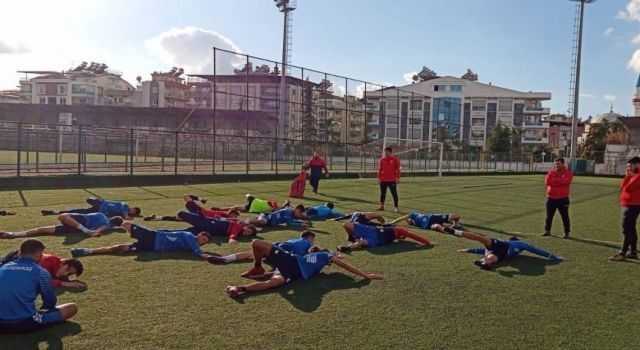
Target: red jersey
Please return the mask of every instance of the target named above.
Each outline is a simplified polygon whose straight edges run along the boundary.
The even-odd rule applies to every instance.
[[[208,218],[212,218],[216,217],[227,218],[229,217],[228,211],[217,210],[211,209],[211,210],[203,208],[200,209],[200,214],[205,217]]]
[[[229,221],[229,223],[228,234],[230,239],[237,240],[244,228],[244,225],[238,222],[234,221]]]
[[[63,282],[56,277],[56,273],[58,269],[63,263],[63,259],[53,255],[47,254],[43,254],[42,258],[39,264],[41,267],[48,271],[52,278],[52,283],[54,287],[61,287]]]
[[[307,162],[310,168],[311,174],[311,176],[321,176],[323,170],[326,175],[329,171],[327,167],[325,160],[319,156],[316,157],[311,157]]]
[[[573,175],[565,165],[560,171],[553,169],[547,173],[545,181],[547,188],[546,193],[548,198],[555,199],[568,198],[570,193],[570,185],[573,179]]]
[[[625,176],[620,186],[620,202],[621,206],[640,205],[640,174],[631,174]]]
[[[395,156],[391,155],[392,156],[385,156],[381,157],[379,163],[379,167],[377,177],[380,182],[394,182],[398,181],[401,175],[400,166],[400,159]]]

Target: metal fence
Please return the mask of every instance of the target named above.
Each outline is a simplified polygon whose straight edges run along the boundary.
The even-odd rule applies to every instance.
[[[54,174],[218,174],[297,173],[316,149],[326,158],[331,173],[358,173],[364,176],[373,176],[378,166],[379,150],[372,150],[357,144],[304,142],[299,140],[219,135],[209,133],[156,131],[144,129],[105,128],[82,125],[67,126],[16,122],[4,122],[0,130],[0,176],[26,176]],[[440,168],[446,172],[528,172],[537,170],[532,155],[527,153],[493,154],[482,152],[445,151],[441,163],[438,149],[426,148],[400,154],[403,173],[436,173]]]

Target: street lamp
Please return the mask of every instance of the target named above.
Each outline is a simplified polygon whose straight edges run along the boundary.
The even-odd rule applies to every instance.
[[[580,72],[581,66],[581,53],[582,47],[583,27],[584,7],[586,3],[592,3],[597,0],[569,0],[580,2],[580,7],[579,28],[577,34],[577,45],[575,66],[574,68],[575,80],[573,102],[573,113],[571,135],[571,147],[570,154],[571,170],[575,172],[577,151],[577,125],[579,97]]]
[[[278,124],[284,120],[284,108],[286,88],[286,75],[289,39],[289,13],[296,9],[296,0],[274,0],[274,2],[280,12],[284,13],[283,36],[282,59],[280,89],[280,106],[278,119],[276,123],[276,139],[278,136]]]

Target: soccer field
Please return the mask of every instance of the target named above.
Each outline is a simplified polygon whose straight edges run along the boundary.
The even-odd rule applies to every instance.
[[[225,285],[251,282],[238,276],[253,265],[247,262],[217,267],[196,259],[192,253],[141,253],[124,256],[84,256],[85,274],[80,278],[89,284],[88,291],[59,290],[59,302],[77,301],[80,312],[71,321],[34,334],[19,336],[0,336],[0,349],[27,349],[61,345],[69,349],[287,349],[291,348],[426,349],[637,349],[640,341],[638,301],[640,266],[638,262],[611,263],[606,259],[617,251],[621,239],[618,197],[619,179],[576,177],[571,189],[572,240],[559,239],[562,230],[559,214],[554,222],[554,237],[540,237],[544,220],[545,185],[543,175],[404,178],[399,188],[402,211],[460,212],[463,226],[504,239],[511,234],[571,260],[559,264],[526,253],[511,261],[500,263],[493,272],[482,271],[472,263],[477,255],[458,253],[457,249],[479,246],[471,241],[429,231],[417,231],[440,244],[430,249],[405,242],[351,253],[347,259],[362,270],[383,274],[382,281],[367,281],[331,265],[320,276],[306,281],[296,281],[277,290],[248,295],[242,303],[229,299],[224,292]],[[40,209],[85,206],[84,199],[91,195],[122,200],[141,207],[144,214],[172,214],[183,208],[182,194],[190,193],[209,197],[209,204],[239,204],[247,192],[281,201],[285,199],[291,183],[280,181],[153,187],[20,191],[0,191],[0,209],[17,210],[18,216],[0,218],[0,230],[17,230],[56,223],[55,218],[39,216]],[[342,212],[375,210],[379,191],[374,179],[322,181],[319,196],[308,191],[303,205],[333,201]],[[41,237],[49,252],[69,257],[71,247],[97,247],[130,242],[126,233],[116,232],[95,239],[80,235]],[[339,222],[315,222],[316,244],[333,249],[347,240]],[[220,238],[204,250],[224,255],[250,249],[248,239],[233,247]],[[296,237],[299,231],[284,228],[260,233],[261,237],[271,242]],[[16,248],[22,239],[0,240],[0,254]],[[181,228],[181,223],[153,222],[147,226],[158,228]],[[386,211],[388,219],[403,215]]]

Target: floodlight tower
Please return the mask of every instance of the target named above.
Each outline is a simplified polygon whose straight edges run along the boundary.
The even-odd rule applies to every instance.
[[[281,66],[280,97],[280,101],[279,116],[276,125],[280,123],[284,121],[285,116],[286,82],[286,73],[290,52],[290,28],[291,30],[290,21],[290,13],[296,9],[296,0],[274,0],[275,4],[280,12],[284,14],[283,36],[282,59]],[[278,127],[276,126],[276,139],[278,136]]]
[[[594,3],[597,0],[571,0],[569,1],[579,2],[579,10],[576,14],[577,18],[577,26],[574,32],[574,46],[572,74],[571,88],[573,93],[573,101],[570,105],[569,111],[572,118],[571,140],[570,161],[570,166],[572,171],[576,172],[577,140],[577,128],[578,120],[579,94],[581,59],[582,42],[583,34],[583,26],[584,10],[585,4]]]

